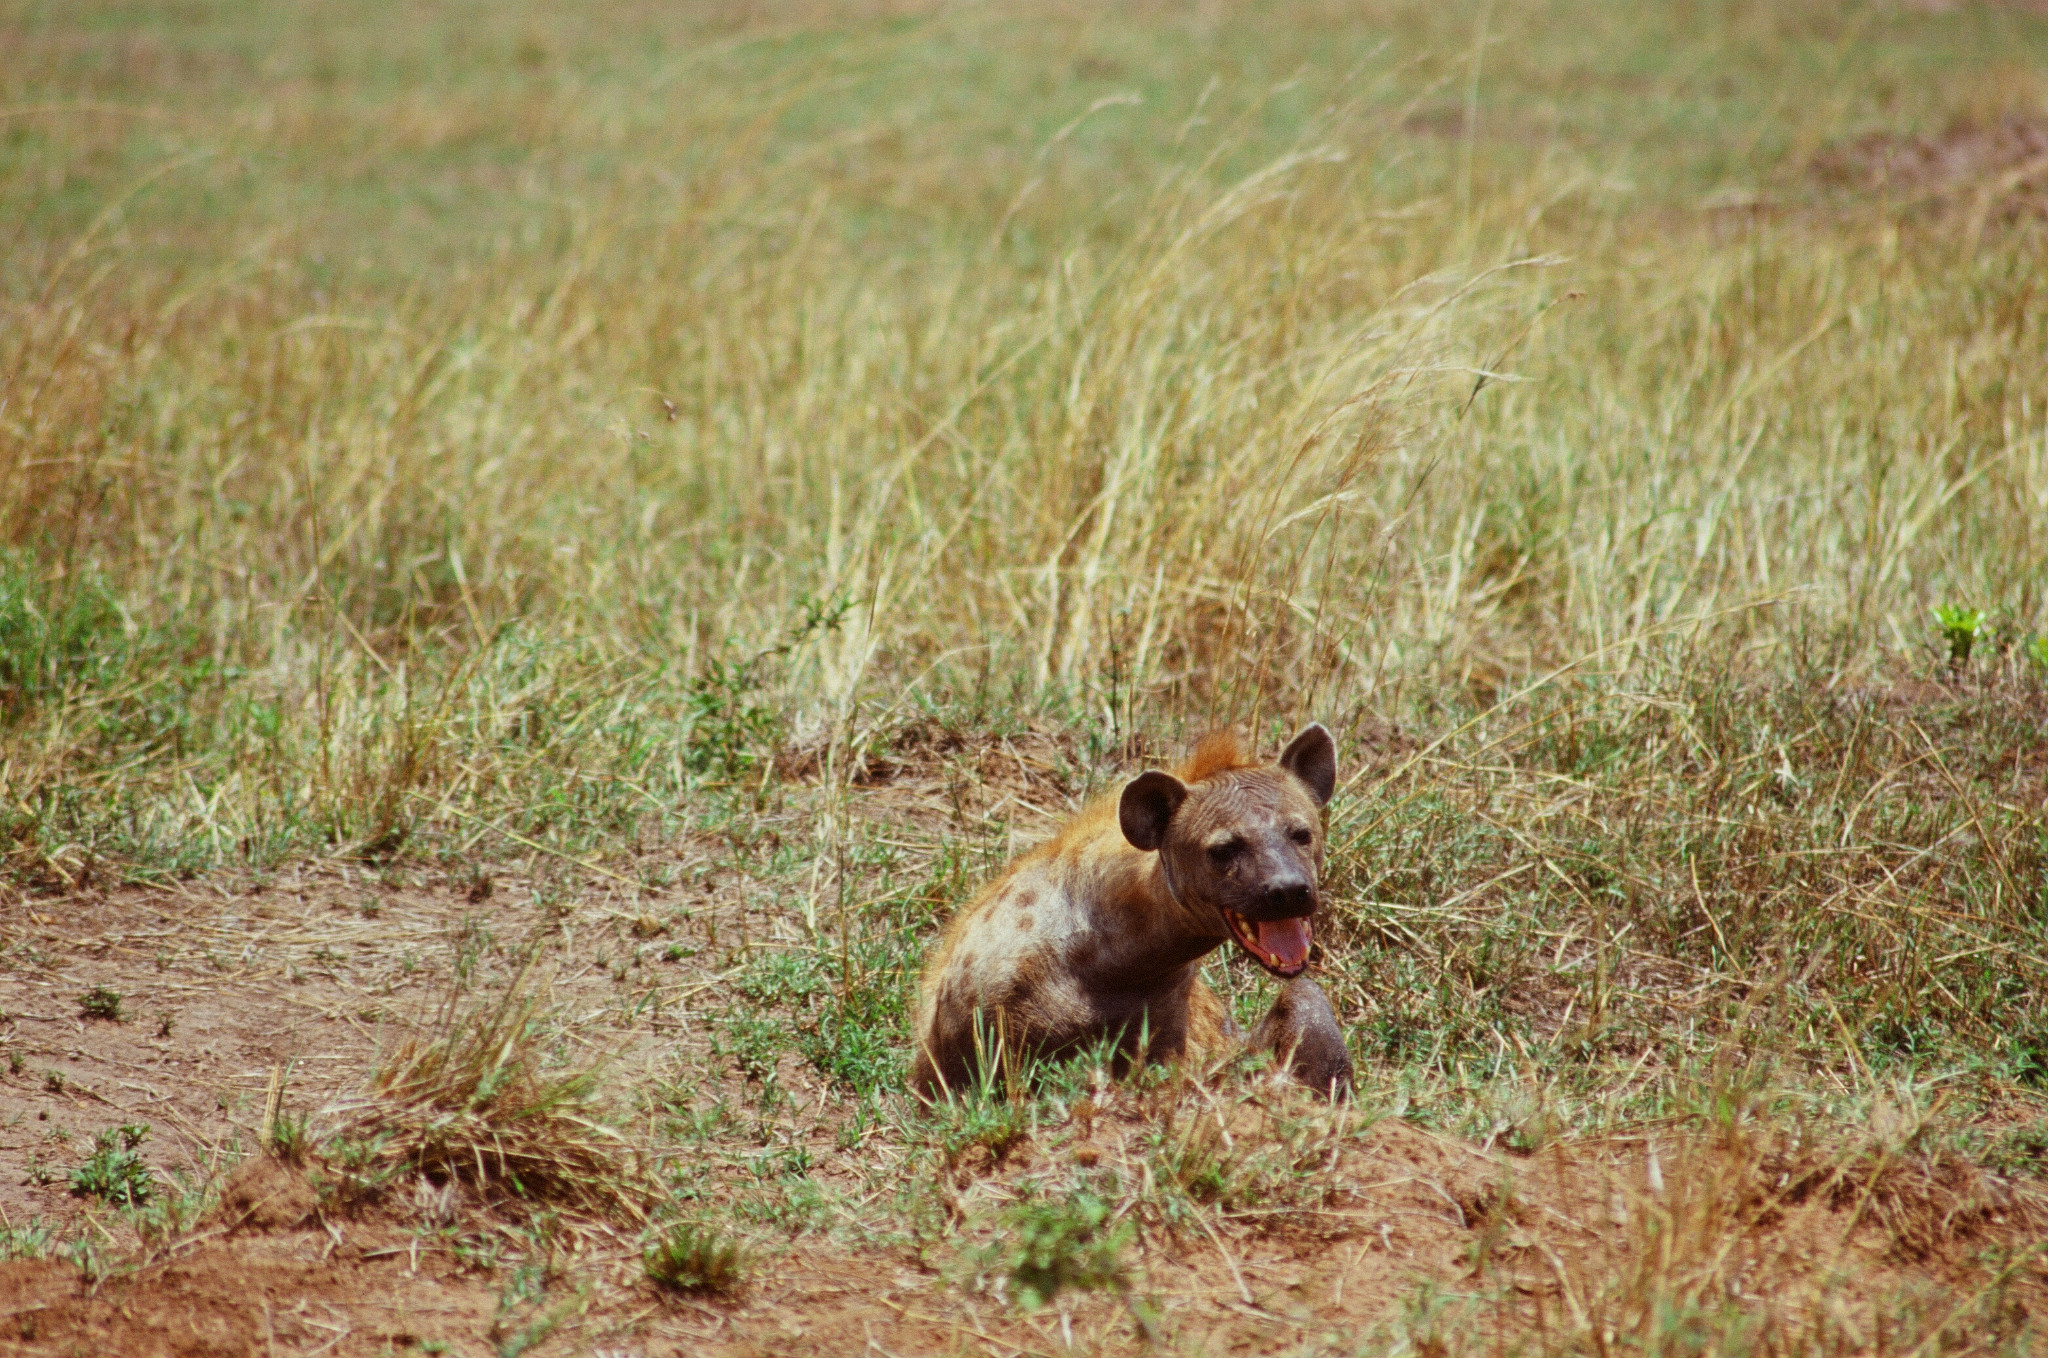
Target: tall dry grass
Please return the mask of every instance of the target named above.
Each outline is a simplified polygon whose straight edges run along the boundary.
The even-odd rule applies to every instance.
[[[1964,219],[1816,189],[1800,157],[1849,135],[1863,107],[1846,75],[1795,124],[1715,129],[1757,195],[1718,198],[1677,158],[1625,183],[1601,142],[1478,121],[1489,50],[1517,98],[1570,96],[1515,46],[1554,32],[1536,15],[1517,39],[1389,11],[1393,43],[1353,71],[1075,99],[1028,148],[942,119],[973,87],[952,70],[906,110],[857,91],[919,50],[1017,37],[1017,17],[936,11],[905,28],[822,9],[820,51],[764,58],[746,35],[670,51],[635,85],[564,57],[605,39],[540,8],[500,69],[440,80],[412,28],[359,37],[411,65],[396,85],[280,35],[240,94],[227,56],[178,67],[150,49],[93,78],[140,101],[62,99],[17,73],[6,95],[26,218],[0,329],[0,524],[41,680],[18,682],[4,775],[13,802],[71,787],[96,809],[53,838],[100,841],[118,804],[134,841],[205,835],[218,851],[311,816],[334,837],[376,843],[419,815],[481,814],[532,797],[515,760],[471,756],[508,733],[614,734],[631,711],[679,724],[705,679],[743,678],[799,730],[857,742],[916,703],[974,696],[1180,724],[1359,709],[1412,679],[1491,696],[1569,662],[1615,672],[1672,638],[1758,664],[1817,647],[1834,673],[1865,676],[1926,648],[1931,603],[1989,606],[2010,638],[2039,626],[2048,478],[2038,220],[1988,210]],[[1096,24],[1020,40],[1018,61],[1183,72],[1192,30],[1162,16],[1156,55]],[[1686,31],[1697,60],[1732,63],[1758,34],[1789,44],[1824,19],[1808,11]],[[656,801],[649,759],[681,777],[689,752],[650,733],[584,763],[629,771]],[[1312,7],[1211,18],[1209,43],[1262,24],[1280,52],[1328,16]],[[18,50],[77,61],[71,29],[16,19]],[[87,203],[37,190],[32,175],[69,162],[97,167]],[[82,590],[108,622],[67,643],[45,635]],[[1971,97],[2025,103],[2032,86],[1981,80]],[[407,193],[440,204],[438,240]]]

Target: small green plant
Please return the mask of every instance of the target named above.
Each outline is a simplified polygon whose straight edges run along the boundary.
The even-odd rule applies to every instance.
[[[132,1207],[148,1203],[155,1191],[154,1175],[141,1159],[138,1148],[151,1132],[148,1124],[128,1124],[117,1128],[104,1130],[95,1136],[95,1152],[70,1175],[70,1184],[73,1195],[97,1197],[114,1205]]]
[[[38,1217],[29,1219],[25,1224],[0,1229],[0,1262],[26,1259],[31,1260],[44,1258],[48,1253],[52,1237],[52,1229]]]
[[[98,1245],[90,1235],[82,1235],[64,1247],[63,1254],[80,1272],[88,1283],[96,1285],[107,1277],[107,1265]]]
[[[757,1178],[765,1180],[785,1176],[801,1177],[809,1174],[814,1164],[813,1158],[806,1146],[792,1145],[749,1158],[749,1165]]]
[[[741,1076],[750,1083],[762,1086],[765,1094],[772,1093],[778,1082],[778,1063],[784,1047],[792,1035],[787,1025],[748,1007],[736,1007],[735,1012],[725,1021],[723,1033],[714,1036],[712,1049],[715,1055],[731,1059]]]
[[[1114,1220],[1111,1206],[1084,1188],[1064,1198],[1027,1197],[1005,1212],[1006,1237],[994,1246],[995,1262],[1011,1298],[1026,1311],[1040,1309],[1064,1289],[1123,1291],[1126,1279],[1121,1255],[1135,1232],[1130,1222]]]
[[[2008,1174],[2041,1175],[2048,1167],[2048,1123],[2038,1123],[2008,1128],[1986,1148],[1982,1158],[1987,1167]]]
[[[644,1255],[645,1275],[659,1286],[678,1291],[730,1292],[742,1285],[747,1267],[746,1253],[737,1241],[711,1224],[699,1220],[674,1223],[648,1245]]]
[[[66,1087],[66,1079],[63,1073],[55,1069],[47,1069],[44,1074],[44,1088],[51,1093],[63,1093]]]
[[[736,779],[770,755],[780,732],[780,717],[774,708],[761,699],[763,655],[733,660],[715,656],[705,659],[703,673],[685,687],[684,761],[692,772],[724,780]]]
[[[123,998],[120,993],[104,985],[98,985],[79,995],[80,1016],[87,1019],[120,1022],[123,1018],[122,1008]]]
[[[189,1233],[217,1203],[218,1195],[206,1179],[195,1180],[174,1173],[152,1183],[150,1202],[133,1214],[132,1223],[143,1240],[154,1243],[167,1243]]]
[[[1938,605],[1932,611],[1949,650],[1950,666],[1960,667],[1969,661],[1973,648],[1983,631],[1988,615],[1982,610],[1953,605]]]
[[[2030,659],[2048,669],[2048,635],[2041,635],[2031,638],[2024,651]]]
[[[1023,1100],[1010,1098],[1001,1087],[1001,1078],[994,1062],[988,1062],[978,1071],[973,1084],[961,1092],[948,1091],[945,1101],[933,1110],[941,1122],[937,1130],[937,1140],[947,1165],[954,1165],[974,1147],[984,1148],[994,1162],[1000,1162],[1030,1134],[1030,1110]]]
[[[303,1159],[311,1144],[310,1128],[311,1114],[295,1116],[280,1111],[271,1129],[267,1149],[279,1159],[289,1163],[296,1163]]]
[[[982,1028],[977,1014],[976,1033],[978,1059],[969,1084],[960,1090],[946,1089],[945,1100],[932,1109],[939,1121],[936,1138],[947,1166],[954,1166],[974,1147],[984,1148],[992,1161],[1000,1164],[1019,1143],[1027,1139],[1031,1130],[1031,1110],[1024,1093],[1040,1079],[1043,1067],[1036,1060],[1016,1061],[1006,1059],[998,1037]]]

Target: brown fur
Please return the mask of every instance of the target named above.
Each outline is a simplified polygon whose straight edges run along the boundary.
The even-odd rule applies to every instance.
[[[1060,1056],[1108,1039],[1121,1060],[1167,1061],[1186,1054],[1219,1055],[1240,1037],[1221,1002],[1196,976],[1202,957],[1233,938],[1226,911],[1271,919],[1311,915],[1321,858],[1321,807],[1334,779],[1334,761],[1327,732],[1311,726],[1289,747],[1287,767],[1256,764],[1233,733],[1204,736],[1172,776],[1150,773],[1087,807],[1045,844],[1014,861],[952,921],[930,958],[921,985],[912,1086],[926,1098],[963,1087],[999,1044],[1007,1055]],[[1349,1088],[1349,1065],[1332,1011],[1312,982],[1297,979],[1259,1029],[1259,1045],[1315,1057],[1297,1073],[1326,1090],[1341,1058],[1341,1087]]]
[[[1254,766],[1254,762],[1245,750],[1235,732],[1225,729],[1209,732],[1197,741],[1188,758],[1173,771],[1185,784],[1202,782],[1220,773]]]

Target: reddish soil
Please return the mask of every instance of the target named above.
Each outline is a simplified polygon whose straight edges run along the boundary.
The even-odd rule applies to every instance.
[[[507,1310],[497,1280],[451,1260],[387,1214],[323,1217],[302,1177],[262,1160],[238,1173],[208,1224],[144,1266],[91,1285],[70,1262],[19,1263],[0,1268],[0,1354],[242,1355],[394,1353],[428,1342],[459,1356],[537,1350],[611,1355],[1137,1351],[1145,1345],[1132,1310],[1101,1294],[1027,1317],[898,1251],[800,1242],[736,1298],[676,1299],[636,1281],[631,1248],[599,1242],[566,1265],[580,1280],[551,1306]],[[1683,1257],[1708,1185],[1725,1166],[1671,1142],[1657,1170],[1651,1143],[1639,1138],[1568,1147],[1522,1160],[1488,1152],[1388,1119],[1332,1159],[1319,1205],[1243,1215],[1231,1234],[1149,1239],[1130,1291],[1157,1304],[1156,1341],[1177,1352],[1282,1353],[1369,1336],[1424,1279],[1467,1293],[1491,1292],[1498,1325],[1558,1324],[1572,1308],[1599,1307],[1602,1282],[1654,1266],[1641,1247],[1668,1230]],[[1826,1293],[1844,1306],[1973,1285],[1969,1255],[2013,1238],[2007,1223],[1984,1215],[1906,1253],[1858,1186],[1795,1193],[1732,1240],[1728,1290],[1765,1296],[1792,1275],[1849,1279]],[[1107,1154],[1142,1121],[1109,1117],[1056,1150],[1015,1154],[1000,1172],[962,1173],[961,1194],[1001,1195],[1014,1174],[1042,1166],[1042,1154]],[[2039,1314],[2048,1280],[2037,1267],[2012,1290],[2019,1315]],[[1244,1136],[1255,1119],[1232,1118]]]
[[[1961,122],[1937,135],[1908,136],[1877,130],[1825,151],[1814,159],[1813,172],[1824,184],[1864,194],[1882,194],[1907,207],[1957,207],[2001,220],[2048,217],[2048,119],[2014,113],[1994,123]]]
[[[7,1061],[0,1080],[0,1210],[9,1222],[70,1220],[81,1211],[60,1173],[86,1154],[97,1130],[143,1122],[153,1129],[143,1155],[158,1170],[200,1178],[216,1172],[253,1145],[272,1076],[288,1070],[289,1101],[303,1112],[358,1086],[381,1043],[409,1031],[446,989],[453,959],[467,944],[491,966],[493,947],[537,925],[539,911],[504,899],[474,905],[455,891],[395,890],[347,865],[287,875],[266,887],[235,891],[214,887],[49,901],[9,909],[0,996]],[[87,1017],[81,998],[101,986],[121,996],[120,1020]],[[571,992],[607,990],[594,964],[560,982]]]
[[[359,1219],[322,1215],[302,1175],[260,1159],[235,1174],[206,1225],[139,1269],[91,1284],[71,1262],[41,1261],[0,1266],[0,1354],[249,1355],[281,1353],[382,1354],[423,1340],[446,1343],[449,1354],[491,1354],[547,1313],[501,1315],[497,1281],[460,1266],[386,1212]],[[1367,1327],[1420,1278],[1454,1274],[1467,1254],[1498,1160],[1392,1120],[1381,1123],[1365,1148],[1344,1154],[1320,1207],[1288,1210],[1232,1239],[1162,1241],[1133,1279],[1133,1292],[1159,1298],[1161,1336],[1198,1349],[1262,1352],[1290,1349],[1309,1335]],[[804,1244],[777,1260],[739,1298],[698,1300],[664,1296],[636,1280],[631,1248],[603,1241],[576,1260],[587,1291],[554,1324],[566,1350],[646,1354],[768,1354],[794,1351],[928,1353],[985,1335],[997,1351],[1065,1347],[1062,1328],[1095,1346],[1138,1340],[1133,1315],[1114,1298],[1086,1298],[1062,1316],[1018,1317],[992,1298],[961,1290],[905,1253]],[[1043,1162],[1028,1146],[1008,1158],[1003,1176],[961,1171],[961,1195],[1002,1196],[1009,1177]],[[1097,1155],[1144,1128],[1136,1116],[1098,1122],[1090,1147]]]
[[[2045,1219],[2028,1191],[1956,1163],[1847,1167],[1786,1143],[1710,1147],[1668,1127],[1516,1157],[1385,1117],[1360,1136],[1289,1131],[1328,1114],[1256,1086],[1177,1095],[1111,1090],[1092,1120],[1042,1130],[999,1162],[972,1153],[931,1189],[961,1238],[934,1243],[834,1225],[758,1232],[756,1268],[736,1297],[660,1293],[641,1276],[638,1233],[628,1225],[564,1222],[544,1258],[516,1223],[415,1182],[362,1206],[321,1205],[301,1172],[249,1160],[271,1082],[285,1071],[285,1111],[311,1113],[361,1086],[379,1051],[420,1030],[460,971],[485,992],[507,980],[523,938],[558,943],[548,999],[592,1050],[616,1053],[611,1080],[624,1097],[705,1051],[707,1018],[728,1004],[713,936],[793,947],[788,898],[779,882],[685,847],[661,897],[604,878],[506,872],[487,898],[464,876],[376,875],[347,864],[288,871],[264,884],[219,882],[0,906],[0,1035],[14,1066],[0,1080],[0,1227],[51,1224],[57,1241],[94,1240],[96,1274],[64,1256],[0,1264],[0,1354],[377,1355],[406,1352],[679,1355],[1140,1352],[1148,1344],[1135,1308],[1117,1295],[1087,1294],[1032,1315],[1012,1309],[971,1266],[975,1233],[1034,1176],[1070,1165],[1116,1165],[1134,1183],[1163,1115],[1215,1118],[1224,1145],[1317,1147],[1271,1204],[1254,1194],[1215,1226],[1146,1224],[1130,1258],[1129,1297],[1145,1301],[1155,1350],[1246,1354],[1356,1348],[1397,1317],[1425,1282],[1483,1308],[1482,1326],[1519,1333],[1627,1309],[1616,1289],[1664,1257],[1732,1297],[1793,1310],[1822,1303],[1866,1320],[1906,1296],[1978,1297],[1992,1260],[2040,1237]],[[898,819],[1001,815],[1031,824],[1081,794],[1053,747],[946,753],[938,736],[927,766],[871,766],[865,798]],[[160,1176],[194,1184],[228,1174],[218,1206],[165,1240],[143,1240],[113,1209],[69,1195],[67,1176],[104,1128],[148,1122],[142,1154]],[[850,1109],[794,1067],[781,1077],[801,1112],[782,1133],[843,1200],[890,1192],[887,1170],[907,1152],[884,1128],[848,1150],[837,1135]],[[2038,1256],[1999,1283],[2012,1315],[2048,1316],[2048,1277]],[[121,1021],[84,1017],[81,999],[98,986],[122,995]],[[687,961],[662,960],[669,943],[689,944]]]

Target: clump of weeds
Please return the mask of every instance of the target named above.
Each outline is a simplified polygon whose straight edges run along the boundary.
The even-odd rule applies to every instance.
[[[643,1271],[650,1281],[661,1287],[678,1292],[733,1293],[743,1285],[749,1268],[748,1254],[740,1242],[718,1226],[704,1220],[684,1220],[662,1227],[643,1251]]]
[[[96,985],[79,996],[78,1002],[81,1016],[86,1019],[113,1022],[123,1021],[123,996],[117,991],[105,985]]]
[[[459,1182],[486,1199],[566,1206],[603,1216],[640,1220],[650,1192],[626,1138],[607,1120],[600,1102],[601,1069],[593,1067],[554,1068],[547,1059],[555,1030],[543,1014],[530,962],[496,999],[466,1007],[458,990],[444,1005],[430,1035],[403,1043],[375,1070],[365,1090],[336,1109],[339,1141],[352,1148],[347,1167],[352,1175],[371,1184],[417,1175],[435,1184]]]
[[[146,1124],[129,1124],[97,1133],[93,1154],[70,1174],[70,1190],[76,1196],[97,1198],[115,1206],[138,1207],[147,1204],[155,1195],[156,1181],[152,1171],[141,1159],[139,1148],[152,1129]]]
[[[1127,1220],[1116,1219],[1113,1205],[1085,1187],[1063,1192],[1033,1191],[1001,1213],[999,1238],[983,1253],[983,1267],[997,1277],[1005,1294],[1026,1312],[1041,1309],[1065,1290],[1124,1292],[1128,1282],[1125,1254],[1134,1237],[1136,1228]]]

